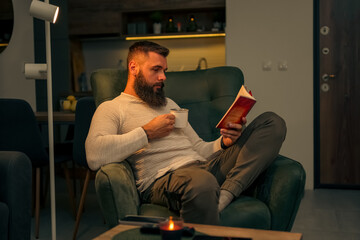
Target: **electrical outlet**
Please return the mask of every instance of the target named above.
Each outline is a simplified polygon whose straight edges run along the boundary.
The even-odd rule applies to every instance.
[[[278,64],[278,70],[281,71],[287,71],[288,67],[288,64],[286,60],[282,61],[279,61]]]

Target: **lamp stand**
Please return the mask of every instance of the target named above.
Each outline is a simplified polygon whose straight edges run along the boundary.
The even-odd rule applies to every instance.
[[[56,240],[56,215],[55,194],[55,186],[54,151],[54,147],[53,124],[53,110],[52,87],[52,73],[51,54],[51,50],[50,27],[50,22],[45,20],[45,31],[46,51],[47,73],[47,94],[48,116],[48,127],[49,149],[49,154],[50,188],[51,212],[51,224],[52,240]],[[45,0],[46,3],[49,3],[49,0]]]

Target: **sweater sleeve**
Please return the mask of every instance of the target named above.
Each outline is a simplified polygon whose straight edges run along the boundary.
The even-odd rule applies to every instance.
[[[221,137],[211,142],[206,142],[198,136],[198,135],[192,127],[189,122],[188,123],[187,127],[183,130],[185,135],[188,137],[191,142],[193,146],[193,149],[199,154],[206,159],[211,159],[224,149],[221,148]],[[173,100],[169,99],[168,98],[169,102],[170,108],[180,108]]]
[[[121,113],[114,107],[110,101],[109,102],[105,102],[98,107],[94,114],[85,144],[87,161],[90,168],[95,171],[104,165],[115,162],[121,162],[134,153],[147,145],[148,141],[145,131],[140,127],[136,128],[129,132],[121,134],[119,134],[119,127],[122,123]]]
[[[221,144],[221,137],[215,140],[210,142],[206,142],[200,138],[190,124],[188,124],[188,126],[184,129],[184,133],[187,135],[191,142],[195,151],[199,153],[202,156],[207,159],[211,159],[221,151],[222,151]]]

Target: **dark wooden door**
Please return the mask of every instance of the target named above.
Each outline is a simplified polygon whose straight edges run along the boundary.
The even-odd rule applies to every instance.
[[[319,170],[319,184],[339,187],[360,186],[360,0],[318,0],[319,33],[318,56],[319,65],[318,74],[319,92],[317,93],[319,97],[319,142],[319,153],[320,157]]]

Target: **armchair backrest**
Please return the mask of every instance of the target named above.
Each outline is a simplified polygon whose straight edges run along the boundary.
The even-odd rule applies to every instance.
[[[86,137],[87,137],[91,122],[92,117],[96,109],[95,103],[93,97],[84,97],[79,99],[76,106],[75,119],[74,139],[73,144],[73,158],[76,163],[81,166],[88,168],[86,157],[85,146]]]
[[[194,129],[203,140],[208,141],[216,139],[219,135],[219,131],[214,127],[232,103],[244,82],[243,73],[238,67],[217,67],[204,70],[173,72],[166,73],[167,80],[165,82],[165,95],[175,101],[180,107],[189,109],[189,121]],[[100,105],[104,101],[110,100],[119,95],[125,88],[127,80],[127,72],[114,69],[100,69],[92,73],[91,78],[91,84],[95,100],[96,106]]]
[[[48,156],[44,146],[38,123],[37,122],[33,111],[29,103],[21,99],[0,99],[0,151],[17,151],[25,153],[30,158],[33,165],[38,166],[48,163]]]

